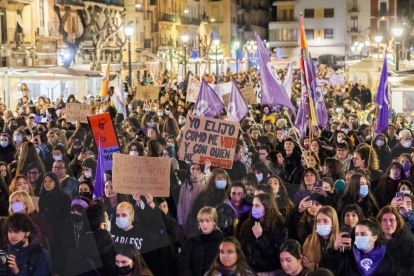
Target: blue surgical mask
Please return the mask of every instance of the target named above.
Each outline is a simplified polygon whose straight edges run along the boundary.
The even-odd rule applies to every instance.
[[[263,180],[263,174],[262,173],[260,174],[256,174],[256,177],[259,183],[260,182]]]
[[[22,136],[20,135],[14,135],[14,141],[17,142],[21,142],[22,140]]]
[[[149,127],[153,127],[154,125],[154,123],[152,122],[148,122],[147,125]]]
[[[169,115],[170,113],[169,109],[168,111],[167,109],[165,112],[166,115]]]
[[[331,227],[333,226],[329,225],[317,225],[316,228],[316,232],[321,236],[326,236],[330,234],[331,232]]]
[[[127,218],[116,218],[116,225],[121,229],[128,227],[130,223],[129,224],[129,219]]]
[[[227,184],[227,181],[225,180],[220,180],[216,181],[216,188],[222,190],[223,188],[224,190]]]
[[[347,135],[349,131],[348,129],[342,129],[341,131]]]
[[[157,116],[161,117],[162,115],[163,117],[163,112],[161,111],[162,112],[157,112]]]
[[[11,204],[11,207],[14,213],[19,213],[23,212],[25,208],[24,207],[23,203],[19,202],[15,202]]]
[[[128,109],[131,110],[133,109],[133,106],[132,105],[128,105]]]
[[[53,154],[53,159],[56,161],[62,160],[62,156],[58,155],[60,156],[54,155]]]
[[[368,195],[369,190],[368,185],[361,185],[360,188],[359,195],[364,198]]]
[[[174,148],[175,147],[175,143],[170,143],[170,146]]]
[[[409,163],[403,162],[405,163],[402,163],[403,168],[405,172],[406,172],[410,171],[411,167],[411,164]]]
[[[371,246],[371,244],[369,238],[371,237],[365,236],[357,236],[355,237],[355,241],[354,243],[356,247],[360,250],[364,251],[369,249]]]
[[[263,217],[264,215],[264,213],[261,208],[257,207],[252,207],[252,215],[255,219],[259,219]]]
[[[244,153],[247,154],[249,150],[247,147],[245,148],[244,149]]]
[[[183,119],[179,119],[178,121],[180,125],[184,124],[185,122],[185,120]]]
[[[408,148],[411,147],[412,141],[411,143],[411,139],[410,141],[405,141],[404,143],[404,147]]]
[[[3,141],[0,143],[1,147],[3,147],[4,148],[8,146],[9,143],[7,141]]]

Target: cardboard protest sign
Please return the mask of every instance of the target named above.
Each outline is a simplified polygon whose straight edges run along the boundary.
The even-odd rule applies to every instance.
[[[329,78],[329,83],[332,85],[344,85],[345,80],[345,76],[341,74],[339,75],[330,75]]]
[[[252,86],[248,86],[240,89],[240,92],[247,105],[255,104],[257,103],[256,99],[256,95],[254,90]],[[223,102],[225,106],[228,106],[229,101],[230,97],[230,93],[222,95]]]
[[[138,100],[147,99],[145,100],[154,99],[158,99],[159,95],[159,87],[155,86],[138,86],[136,92],[135,99]]]
[[[97,148],[99,149],[99,137],[101,137],[101,141],[104,155],[104,163],[105,163],[104,167],[105,171],[108,170],[112,170],[112,163],[113,153],[120,153],[120,149],[117,136],[111,117],[109,113],[102,113],[104,114],[93,115],[87,117],[90,125]]]
[[[118,193],[127,194],[131,194],[139,191],[142,195],[146,195],[148,193],[155,197],[170,197],[170,179],[171,159],[166,157],[152,157],[134,156],[116,153],[113,156],[113,168],[112,173],[113,189]]]
[[[91,106],[86,104],[76,103],[66,103],[66,112],[65,110],[66,120],[69,122],[75,122],[79,120],[80,123],[88,123],[87,116],[91,115]]]
[[[197,99],[201,85],[201,82],[191,75],[189,77],[189,83],[188,81],[186,100],[188,102],[193,102],[195,103]]]
[[[225,121],[220,119],[216,119],[192,115],[188,115],[185,124],[185,129],[180,147],[179,156],[179,160],[189,161],[201,164],[207,160],[211,160],[212,166],[226,168],[232,168],[232,166],[239,129],[239,123]]]

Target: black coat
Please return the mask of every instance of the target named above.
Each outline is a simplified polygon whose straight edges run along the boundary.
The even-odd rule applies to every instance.
[[[281,225],[280,225],[267,235],[263,234],[257,239],[254,235],[246,241],[243,245],[243,250],[247,261],[249,265],[254,271],[259,272],[267,272],[274,271],[281,268],[279,260],[280,247],[287,238],[288,234],[287,228]],[[244,225],[243,226],[240,235],[250,235],[247,233],[243,233]],[[251,227],[248,227],[248,231],[252,231]],[[245,223],[249,223],[248,219]]]
[[[337,276],[361,276],[352,250],[345,250],[345,252],[341,252],[330,248],[324,253],[320,262],[319,263],[319,267],[327,268],[333,272]],[[384,257],[381,261],[372,276],[408,276],[399,267],[394,261],[391,255],[390,255],[387,250]]]
[[[219,251],[219,246],[222,241],[224,237],[222,233],[215,229],[204,243],[201,235],[189,239],[184,242],[181,253],[179,256],[178,267],[179,276],[202,276],[208,271]]]
[[[115,258],[116,254],[113,241],[110,234],[107,230],[98,230],[98,231],[86,233],[81,240],[79,247],[73,249],[68,253],[67,260],[67,276],[78,275],[87,276],[91,275],[92,276],[98,275],[103,276],[111,276],[116,275],[115,264]]]
[[[403,226],[401,234],[397,237],[392,239],[387,242],[387,250],[392,256],[395,263],[400,267],[404,269],[406,274],[414,265],[414,237],[407,227]]]
[[[14,157],[15,149],[13,145],[11,144],[9,144],[6,148],[0,147],[0,161],[3,161],[7,163],[8,164],[14,161]]]
[[[68,195],[63,192],[54,191],[48,192],[44,190],[40,195],[39,200],[39,212],[43,214],[52,226],[54,226],[58,223],[68,218],[69,218],[71,201]]]
[[[337,212],[338,216],[340,216],[347,205],[353,204],[357,204],[362,210],[365,218],[367,218],[371,216],[376,217],[379,211],[378,207],[372,202],[368,196],[364,198],[364,200],[360,202],[355,202],[344,196],[340,198],[340,199],[337,206]]]
[[[85,224],[82,226],[79,234],[76,233],[75,229],[75,225],[72,219],[67,219],[57,224],[55,229],[53,242],[52,243],[51,253],[52,261],[52,274],[65,275],[66,267],[66,260],[68,252],[79,245],[79,243],[86,231]]]
[[[398,158],[402,153],[406,153],[411,154],[411,151],[412,153],[414,149],[411,147],[407,148],[402,146],[401,143],[397,143],[397,145],[393,148],[391,150],[391,159]]]

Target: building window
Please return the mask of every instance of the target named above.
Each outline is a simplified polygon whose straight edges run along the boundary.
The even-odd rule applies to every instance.
[[[269,33],[269,40],[272,41],[297,41],[297,29],[295,28],[284,28],[282,29],[278,29],[270,30]]]
[[[386,31],[388,28],[388,21],[386,20],[380,20],[379,23],[379,30],[382,31]]]
[[[324,9],[324,18],[334,18],[334,9]]]
[[[218,39],[219,37],[219,28],[215,27],[217,28],[212,28],[212,35],[213,39]]]
[[[310,40],[310,39],[314,39],[314,29],[307,29],[306,28],[305,33],[306,38]]]
[[[327,39],[333,39],[334,37],[334,29],[324,29],[324,38]]]
[[[314,18],[314,9],[305,9],[304,15],[305,13],[305,18]]]

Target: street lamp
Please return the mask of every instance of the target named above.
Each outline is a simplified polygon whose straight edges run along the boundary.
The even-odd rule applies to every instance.
[[[400,43],[399,38],[402,34],[403,32],[403,28],[398,28],[398,27],[393,29],[393,33],[396,38],[396,71],[399,71],[399,59]]]
[[[235,41],[233,44],[233,49],[235,50],[236,54],[236,71],[238,74],[238,55],[237,57],[238,50],[240,46],[240,42],[239,41]]]
[[[215,52],[216,56],[216,83],[218,83],[218,45],[220,44],[220,40],[218,39],[214,39],[213,42],[214,46],[215,44],[216,50],[216,54]]]
[[[381,42],[382,40],[382,36],[375,36],[374,39],[377,44]]]
[[[134,31],[134,29],[132,25],[130,23],[128,26],[124,28],[125,35],[127,36],[128,44],[128,54],[129,70],[128,77],[129,75],[128,83],[129,87],[132,87],[132,81],[131,74],[132,70],[131,57],[131,39],[130,39]]]
[[[186,66],[187,64],[186,65],[187,60],[186,62],[187,54],[187,47],[186,43],[188,42],[189,38],[189,36],[187,35],[182,35],[181,38],[183,43],[184,51],[184,76],[185,78],[187,73],[186,69],[187,70]]]

